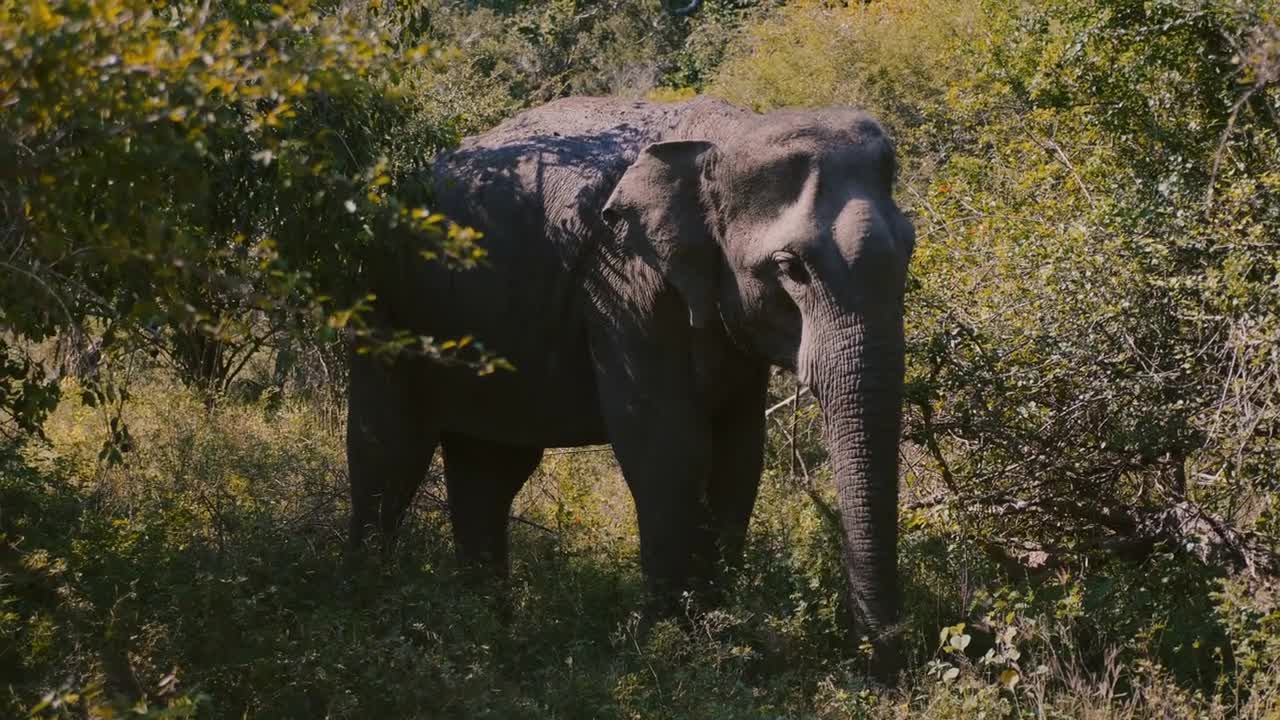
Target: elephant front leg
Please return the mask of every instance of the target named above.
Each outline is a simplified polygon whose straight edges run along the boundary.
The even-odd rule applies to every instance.
[[[654,458],[632,459],[622,466],[635,499],[640,537],[641,564],[652,594],[660,606],[672,610],[683,591],[704,589],[714,573],[716,537],[713,520],[703,495],[696,490],[703,484],[688,472],[701,464],[683,465],[675,458],[656,463]],[[666,452],[655,447],[650,454]]]
[[[712,441],[709,423],[696,411],[688,395],[664,391],[664,385],[643,386],[606,377],[599,378],[602,406],[613,448],[635,502],[640,538],[641,564],[651,591],[660,605],[672,611],[682,591],[692,589],[710,578],[714,565],[715,530],[706,495],[711,464]]]
[[[766,430],[765,408],[767,403],[768,368],[764,367],[716,413],[712,428],[712,463],[707,495],[709,508],[715,524],[720,561],[731,569],[740,564],[750,518],[758,493],[762,470]]]

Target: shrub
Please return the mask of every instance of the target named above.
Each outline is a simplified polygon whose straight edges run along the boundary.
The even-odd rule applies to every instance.
[[[759,108],[846,103],[865,106],[885,120],[905,161],[898,195],[914,215],[919,237],[907,302],[909,352],[905,523],[947,541],[945,549],[976,548],[1002,575],[1036,585],[1064,572],[1079,573],[1086,615],[1075,627],[1085,664],[1098,671],[1115,638],[1132,638],[1183,682],[1213,683],[1232,662],[1222,636],[1232,630],[1209,618],[1215,577],[1242,572],[1265,588],[1279,569],[1272,508],[1277,470],[1275,433],[1280,306],[1275,301],[1280,205],[1274,168],[1280,167],[1275,13],[1265,3],[1058,1],[1027,4],[967,2],[794,3],[751,28],[711,84],[712,91]],[[1121,666],[1133,662],[1133,644],[1122,643]]]
[[[348,326],[367,303],[353,271],[378,236],[409,253],[415,242],[425,254],[466,264],[478,258],[471,234],[448,228],[423,208],[424,190],[410,171],[452,138],[418,113],[397,89],[399,69],[423,56],[420,48],[393,48],[376,32],[312,12],[306,4],[147,2],[131,0],[37,1],[0,4],[0,105],[0,157],[7,173],[0,214],[7,249],[2,293],[4,374],[2,411],[26,430],[34,430],[56,392],[26,348],[56,332],[100,334],[105,353],[143,346],[170,359],[191,383],[219,390],[273,333],[304,323],[330,329]]]
[[[688,26],[664,17],[655,36],[627,36],[656,4],[611,4],[613,15],[578,3],[441,3],[277,12],[260,3],[226,4],[199,25],[189,5],[146,7],[87,2],[4,6],[4,37],[50,59],[69,47],[208,48],[210,56],[136,80],[151,92],[263,70],[253,81],[280,94],[233,102],[189,91],[213,116],[101,115],[109,93],[136,86],[126,54],[98,67],[78,50],[61,85],[75,102],[14,91],[21,56],[1,58],[0,94],[22,112],[0,117],[0,128],[44,127],[40,112],[75,107],[74,133],[36,133],[57,183],[25,171],[4,197],[31,197],[33,215],[5,215],[25,234],[2,286],[10,350],[0,407],[50,440],[5,453],[0,471],[0,654],[4,715],[65,716],[125,709],[113,696],[144,698],[152,712],[206,716],[649,717],[1274,717],[1279,707],[1275,601],[1277,317],[1280,30],[1266,3],[1201,0],[1043,2],[712,3]],[[203,277],[135,253],[116,261],[89,253],[88,217],[119,218],[137,248],[183,248],[273,300],[230,334],[276,328],[278,298],[326,343],[345,303],[313,297],[325,284],[304,258],[351,257],[410,206],[418,149],[490,124],[524,103],[577,88],[648,90],[679,98],[701,83],[752,107],[845,102],[870,106],[894,132],[905,162],[899,192],[921,231],[908,300],[910,356],[901,557],[910,668],[896,690],[871,685],[860,648],[849,645],[817,408],[782,375],[774,379],[765,478],[741,569],[729,574],[716,607],[692,597],[682,618],[655,623],[630,610],[643,602],[630,500],[608,451],[552,453],[517,501],[510,587],[469,585],[454,572],[442,488],[430,480],[396,554],[383,562],[354,563],[342,552],[346,514],[341,431],[329,402],[291,386],[210,404],[142,354],[50,393],[32,340],[83,323],[87,333],[177,331],[128,304],[156,288],[173,307]],[[174,188],[142,186],[140,172],[176,177],[191,157],[196,177],[252,190],[242,256],[224,251],[238,226]],[[286,80],[315,61],[329,80],[295,97]],[[304,170],[309,142],[329,149],[334,173]],[[325,247],[312,219],[350,230],[350,245]],[[53,314],[38,307],[40,280],[73,303]],[[423,38],[457,46],[429,59],[411,51]],[[108,184],[113,172],[81,159],[118,163],[135,184]],[[261,387],[275,374],[257,355],[246,372]],[[207,304],[207,324],[244,306]],[[45,257],[41,248],[61,237],[81,243]],[[616,48],[636,73],[599,62]],[[265,124],[284,97],[297,115]],[[84,287],[125,299],[100,307]],[[164,226],[154,246],[145,224],[154,214]],[[255,63],[272,52],[284,79]],[[151,213],[127,204],[154,199]]]

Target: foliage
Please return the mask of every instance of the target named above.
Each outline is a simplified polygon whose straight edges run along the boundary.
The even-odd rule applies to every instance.
[[[619,95],[636,97],[704,86],[722,59],[729,41],[749,18],[761,10],[777,4],[774,0],[708,0],[696,15],[686,19],[668,12],[678,4],[661,0],[573,0],[554,2],[443,0],[400,0],[374,4],[369,14],[401,43],[428,42],[442,50],[429,65],[411,71],[440,121],[465,133],[483,131],[516,111],[568,95]]]
[[[1086,645],[1091,616],[1116,610],[1117,595],[1092,594],[1080,577],[1060,576],[1045,584],[1001,581],[992,563],[937,526],[908,526],[903,546],[913,671],[894,692],[864,680],[864,657],[846,644],[838,547],[824,513],[795,484],[782,457],[770,463],[742,569],[732,574],[726,600],[714,608],[691,603],[683,617],[654,624],[632,610],[642,599],[631,501],[608,450],[552,454],[516,501],[512,584],[505,594],[455,574],[440,485],[432,478],[407,524],[401,549],[384,561],[343,556],[346,498],[341,435],[327,431],[308,402],[205,405],[201,396],[153,369],[134,378],[125,414],[139,447],[114,466],[96,459],[98,410],[68,399],[46,423],[51,444],[8,455],[0,479],[0,672],[7,680],[0,706],[6,716],[69,717],[124,710],[136,703],[169,717],[713,717],[971,717],[979,711],[1011,717],[1267,716],[1280,698],[1264,684],[1207,694],[1175,683],[1139,633],[1110,632],[1099,662]],[[1216,608],[1243,658],[1263,669],[1276,661],[1271,600],[1226,590]],[[1145,607],[1118,610],[1140,618]]]
[[[915,468],[917,497],[940,491],[955,508],[932,513],[984,539],[1053,555],[1126,548],[1145,558],[1153,545],[1185,539],[1204,560],[1231,570],[1268,563],[1277,536],[1268,528],[1278,451],[1275,431],[1280,307],[1274,294],[1280,214],[1274,12],[1261,3],[1161,2],[1143,4],[1102,1],[1087,3],[877,3],[870,7],[798,3],[754,31],[725,66],[714,90],[756,105],[850,103],[870,106],[894,129],[907,165],[901,194],[915,214],[920,237],[909,307],[911,358],[909,435],[926,457]],[[1187,531],[1199,523],[1236,529],[1203,535]]]
[[[0,4],[0,151],[4,152],[0,413],[50,440],[6,447],[0,474],[0,715],[63,717],[126,712],[140,698],[153,715],[215,717],[1274,717],[1280,710],[1276,585],[1280,296],[1280,131],[1280,17],[1262,0],[761,2],[709,0],[692,19],[670,18],[657,0],[546,3],[428,0],[279,8],[255,2],[195,4],[85,0]],[[465,264],[478,260],[471,236],[428,214],[413,169],[460,134],[486,128],[524,106],[576,91],[683,98],[703,87],[753,108],[838,103],[866,106],[893,131],[903,161],[899,192],[920,233],[908,302],[909,384],[901,546],[909,670],[892,691],[865,679],[866,657],[850,643],[818,408],[783,375],[774,378],[764,484],[742,567],[726,574],[722,603],[691,599],[683,618],[657,623],[644,619],[631,500],[607,450],[552,452],[516,504],[511,588],[477,587],[455,575],[440,483],[428,481],[395,557],[357,564],[342,551],[346,519],[336,326],[359,327],[365,299],[350,270],[383,240]],[[209,347],[245,365],[218,405],[179,383]],[[53,342],[116,360],[53,385]],[[405,219],[430,221],[404,239]]]
[[[223,385],[273,332],[302,324],[341,329],[367,305],[353,273],[378,237],[408,254],[416,244],[425,253],[468,265],[481,257],[471,234],[448,226],[421,206],[425,193],[410,171],[451,138],[420,117],[398,88],[400,68],[422,57],[422,48],[393,49],[381,35],[295,5],[153,3],[128,0],[40,1],[0,5],[0,154],[6,175],[0,220],[5,246],[3,297],[5,376],[2,410],[28,431],[36,427],[55,390],[24,348],[55,333],[94,332],[109,352],[144,345],[170,358],[193,383]]]
[[[955,56],[975,40],[981,11],[977,0],[926,0],[922,2],[888,0],[872,3],[835,3],[814,1],[788,3],[765,20],[754,24],[737,41],[709,85],[710,92],[759,111],[788,106],[850,105],[868,110],[903,140],[904,131],[921,123],[927,114],[938,110],[948,82],[956,77]],[[916,154],[905,148],[900,154],[907,163],[917,162]]]
[[[1109,664],[1131,672],[1139,645],[1160,663],[1147,680],[1209,686],[1235,671],[1238,687],[1267,692],[1263,674],[1275,668],[1266,608],[1212,617],[1213,603],[1271,596],[1280,539],[1275,523],[1280,308],[1275,291],[1280,261],[1280,197],[1276,193],[1280,151],[1279,24],[1269,3],[1190,0],[996,3],[977,0],[913,3],[885,1],[869,4],[792,2],[736,42],[711,91],[756,108],[847,103],[867,107],[891,128],[904,161],[899,195],[915,217],[919,238],[908,302],[909,376],[906,524],[948,537],[947,549],[977,548],[1003,572],[1041,587],[1064,572],[1077,577],[1081,594],[1107,611],[1089,613],[1074,623],[1080,662],[1097,674]],[[1216,578],[1240,572],[1229,593],[1215,594]]]
[[[1118,535],[1165,539],[1130,527],[1183,502],[1249,534],[1270,497],[1279,449],[1274,436],[1279,306],[1271,289],[1280,257],[1273,239],[1280,230],[1275,168],[1279,158],[1274,92],[1244,113],[1230,43],[1245,45],[1256,15],[1240,17],[1209,5],[1157,4],[1135,16],[1121,4],[1101,3],[1087,10],[1050,4],[1040,12],[992,19],[1005,42],[978,47],[974,74],[950,92],[965,99],[948,134],[973,138],[972,151],[953,153],[916,198],[926,233],[939,241],[922,244],[915,336],[916,441],[931,448],[936,470],[954,492],[992,497],[1001,527],[1047,544],[1072,535],[1105,545]],[[1214,564],[1235,570],[1269,561],[1247,549],[1244,536],[1199,552]]]

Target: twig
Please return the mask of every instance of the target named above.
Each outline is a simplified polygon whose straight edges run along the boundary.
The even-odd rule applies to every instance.
[[[612,452],[612,445],[601,445],[601,446],[570,448],[566,448],[545,452],[543,455],[549,457],[556,456],[591,453]]]
[[[559,538],[559,533],[554,530],[540,524],[517,515],[509,515],[509,519],[542,531],[553,537]],[[447,510],[449,506],[448,501],[429,491],[423,491],[422,493],[427,499],[438,507]]]
[[[797,432],[797,428],[798,406],[801,387],[797,380],[795,384],[795,391],[792,400],[791,431],[790,446],[791,453],[790,464],[790,473],[794,478],[796,462],[798,457],[798,449],[796,440]]]
[[[790,404],[794,406],[798,403],[798,399],[801,394],[808,394],[809,390],[807,386],[798,386],[794,397],[789,397],[777,403],[766,410],[765,415],[766,418],[770,416],[776,411]]]
[[[948,489],[953,493],[961,494],[953,474],[937,439],[932,422],[933,416],[932,406],[927,399],[917,404],[920,410],[926,449],[938,465],[941,478]]]
[[[678,16],[687,17],[697,12],[700,8],[702,4],[702,0],[692,0],[689,4],[680,8],[670,10],[671,14]]]
[[[1219,144],[1214,155],[1210,176],[1207,186],[1205,205],[1206,210],[1210,209],[1213,203],[1215,186],[1223,155],[1238,118],[1240,109],[1265,83],[1259,82],[1243,94],[1233,105],[1226,125],[1220,137]]]

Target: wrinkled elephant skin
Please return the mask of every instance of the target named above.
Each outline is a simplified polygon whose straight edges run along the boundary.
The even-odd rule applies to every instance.
[[[370,529],[391,538],[438,445],[443,447],[450,510],[459,558],[468,565],[505,573],[510,503],[547,448],[611,442],[636,504],[644,573],[660,597],[709,577],[716,563],[740,554],[761,476],[767,375],[771,364],[794,370],[822,404],[842,520],[846,573],[859,628],[890,655],[897,614],[897,463],[903,371],[903,287],[915,233],[890,196],[896,165],[892,146],[876,122],[853,110],[784,111],[760,116],[708,98],[673,105],[574,97],[528,111],[442,157],[434,168],[435,210],[483,232],[488,263],[471,271],[391,257],[373,265],[368,280],[378,299],[375,321],[437,338],[474,335],[517,368],[485,376],[423,360],[380,361],[359,353],[352,357],[348,444],[353,506],[353,541],[359,544]]]

